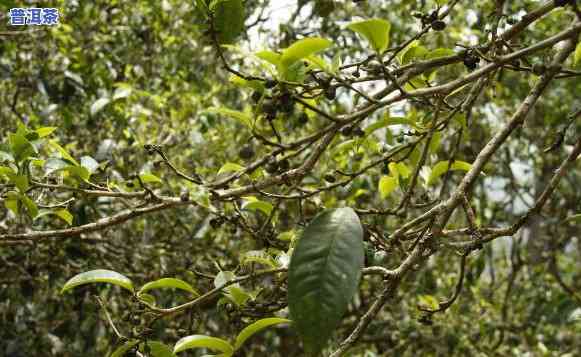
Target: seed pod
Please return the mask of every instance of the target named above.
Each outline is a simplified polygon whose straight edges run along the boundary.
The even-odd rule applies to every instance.
[[[278,166],[279,170],[284,171],[288,170],[290,168],[290,164],[289,161],[285,159],[279,162],[278,161]]]
[[[446,24],[444,21],[440,20],[436,20],[431,23],[431,25],[433,30],[437,31],[441,31],[445,29],[446,28]]]
[[[356,71],[352,73],[352,76],[356,78],[359,78],[360,77],[360,73],[359,70],[356,70]]]

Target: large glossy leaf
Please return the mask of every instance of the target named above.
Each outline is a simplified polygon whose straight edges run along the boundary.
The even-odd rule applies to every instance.
[[[329,40],[322,38],[305,38],[297,41],[287,48],[282,52],[281,61],[283,65],[287,67],[299,60],[307,57],[313,54],[321,51],[327,48],[333,44]]]
[[[226,44],[233,43],[243,31],[244,29],[245,14],[244,7],[242,0],[226,0],[217,2],[211,10],[214,12],[214,26],[219,44]]]
[[[460,170],[467,171],[473,166],[465,161],[456,160],[450,165],[448,161],[440,161],[433,167],[427,182],[428,186],[433,183],[448,170],[448,165],[450,167],[450,171]]]
[[[148,283],[143,286],[138,293],[140,294],[153,289],[168,288],[173,288],[183,290],[191,293],[199,297],[199,294],[191,285],[184,281],[180,279],[172,278],[163,278]]]
[[[364,260],[363,231],[358,216],[351,208],[327,209],[314,218],[304,231],[293,253],[288,274],[288,303],[293,324],[302,338],[306,352],[316,353],[322,349],[339,323],[357,289]]]
[[[262,330],[268,327],[277,324],[288,323],[292,321],[287,319],[274,317],[272,318],[264,318],[257,321],[249,325],[242,330],[238,335],[235,340],[234,349],[237,350],[243,345],[245,341],[253,335]]]
[[[78,286],[90,283],[109,283],[120,286],[132,292],[133,292],[133,285],[130,279],[123,275],[114,271],[101,269],[81,273],[75,276],[65,283],[61,291],[63,293]]]
[[[381,53],[387,49],[389,45],[389,37],[391,25],[388,21],[381,19],[369,19],[371,20],[366,20],[349,24],[347,27],[348,28],[364,37],[371,45],[376,52]]]
[[[191,335],[181,339],[175,344],[173,352],[178,353],[185,350],[195,348],[205,348],[222,352],[224,354],[227,356],[231,356],[233,354],[234,350],[231,344],[227,341],[219,338],[203,335]]]

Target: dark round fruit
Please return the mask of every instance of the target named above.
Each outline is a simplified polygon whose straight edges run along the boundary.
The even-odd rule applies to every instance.
[[[352,75],[353,77],[358,78],[360,77],[360,73],[358,70],[352,73]]]
[[[330,86],[325,90],[325,97],[329,100],[334,100],[336,97],[336,87]]]
[[[239,157],[245,160],[247,160],[253,157],[255,153],[251,145],[244,145],[239,152]]]
[[[210,226],[214,229],[216,229],[220,227],[223,223],[223,220],[221,218],[217,217],[218,218],[214,218],[209,221]]]
[[[364,137],[365,135],[365,131],[359,127],[355,127],[353,130],[353,135],[357,136],[358,137]]]
[[[180,195],[180,200],[183,202],[188,202],[189,200],[189,192],[186,191],[184,192]]]
[[[469,55],[465,57],[463,61],[464,65],[470,70],[472,70],[476,69],[479,62],[480,62],[480,58],[476,56],[472,55]]]
[[[440,20],[436,20],[431,23],[431,25],[433,30],[437,31],[441,31],[445,29],[446,28],[446,24],[444,21]]]
[[[508,17],[506,21],[509,25],[513,25],[517,23],[519,21],[516,18],[511,16],[512,17]]]
[[[261,99],[262,95],[263,94],[257,91],[254,91],[251,97],[252,101],[256,103]]]
[[[266,119],[270,121],[276,119],[276,112],[272,113],[266,113]]]
[[[545,73],[546,69],[546,66],[543,64],[537,63],[532,66],[532,72],[537,75],[539,76]]]
[[[282,94],[281,94],[278,100],[279,100],[281,112],[290,113],[293,111],[294,107],[294,102],[290,94],[291,93],[286,92]]]
[[[309,119],[307,114],[303,112],[298,118],[298,123],[302,125],[308,123]]]
[[[346,136],[350,136],[352,133],[352,127],[348,127],[350,126],[346,127],[345,127],[341,129],[341,132],[340,130],[341,135]]]
[[[336,178],[331,174],[327,174],[324,176],[324,180],[329,183],[334,183],[336,182]]]
[[[288,170],[290,168],[290,164],[288,160],[287,161],[286,159],[279,162],[278,165],[279,170],[284,171]]]
[[[276,86],[277,85],[277,81],[271,79],[267,79],[264,84],[265,88],[270,89]]]

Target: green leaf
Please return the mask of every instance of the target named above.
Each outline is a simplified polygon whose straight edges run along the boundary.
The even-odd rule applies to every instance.
[[[222,339],[209,336],[205,335],[193,335],[182,338],[178,341],[174,347],[173,353],[177,353],[188,349],[197,348],[206,348],[219,351],[223,353],[227,356],[232,356],[234,350],[231,344],[227,341]]]
[[[55,141],[50,139],[49,144],[49,145],[56,149],[60,154],[62,158],[63,159],[68,161],[73,164],[79,167],[79,163],[70,155],[66,149],[65,149]]]
[[[143,354],[145,351],[145,345],[148,345],[150,353],[146,356],[153,357],[176,357],[175,353],[172,351],[171,347],[161,342],[157,341],[152,341],[148,340],[147,343],[143,342],[139,344],[139,349]]]
[[[439,161],[432,169],[430,175],[427,181],[427,185],[431,184],[448,170],[449,161]],[[450,165],[450,171],[461,170],[465,171],[469,171],[472,165],[466,162],[457,160]]]
[[[27,196],[23,194],[19,196],[22,203],[23,203],[27,211],[29,216],[33,219],[38,215],[39,211],[37,206],[35,202]]]
[[[233,43],[243,31],[246,28],[244,27],[245,15],[244,6],[242,0],[225,0],[215,4],[215,6],[212,10],[214,14],[213,18],[217,39],[220,44],[226,44]]]
[[[581,61],[581,42],[577,44],[574,54],[574,65],[576,65],[580,63]]]
[[[98,269],[78,274],[66,282],[61,291],[61,294],[78,286],[90,283],[109,283],[120,286],[132,292],[134,291],[132,283],[130,279],[123,275],[114,271],[106,270],[102,269]]]
[[[109,98],[103,97],[105,98],[100,98],[98,99],[91,105],[90,110],[90,115],[93,116],[103,109],[106,105],[110,103],[110,98]]]
[[[268,216],[272,211],[273,207],[270,203],[262,201],[257,200],[255,201],[247,202],[242,205],[242,209],[244,210],[256,212],[257,210],[262,212]]]
[[[381,53],[387,49],[389,45],[389,36],[391,25],[388,21],[381,19],[369,19],[371,20],[366,20],[349,24],[347,27],[348,28],[364,37],[371,45],[377,53]]]
[[[220,271],[216,276],[214,279],[214,286],[217,288],[222,286],[226,283],[230,281],[235,279],[236,277],[234,273],[230,271]]]
[[[80,165],[85,168],[87,169],[90,174],[94,173],[98,168],[99,167],[99,163],[93,158],[89,156],[82,156],[80,160]]]
[[[53,133],[57,128],[58,127],[42,127],[35,130],[35,131],[38,135],[41,138],[45,137]]]
[[[262,250],[254,250],[243,253],[241,256],[241,264],[257,263],[261,264],[266,265],[272,268],[276,268],[276,263],[272,257],[266,251]]]
[[[40,210],[39,214],[34,219],[38,219],[42,217],[50,215],[52,216],[56,216],[67,222],[70,226],[73,222],[73,218],[72,214],[66,209],[63,208],[54,210],[48,209],[44,209]]]
[[[411,171],[406,164],[402,162],[398,162],[396,165],[398,173],[405,179],[406,179],[411,175]]]
[[[6,197],[4,200],[4,204],[7,209],[11,211],[16,215],[18,215],[20,206],[19,204],[20,200],[20,195],[16,192],[14,191],[10,191],[6,193]]]
[[[305,38],[297,41],[283,51],[281,57],[281,62],[283,66],[288,67],[299,60],[321,51],[331,46],[332,42],[326,39],[322,38],[312,37],[314,38]]]
[[[88,169],[84,167],[80,166],[73,166],[71,165],[66,167],[66,171],[67,171],[73,176],[83,181],[88,181],[91,175]]]
[[[10,146],[16,162],[20,162],[26,159],[36,152],[36,150],[32,144],[28,140],[24,135],[19,134],[15,134],[9,133],[8,137],[10,144]]]
[[[338,209],[328,209],[316,216],[306,228],[298,242],[292,256],[288,273],[288,303],[293,324],[302,338],[306,351],[315,354],[323,348],[339,323],[358,287],[364,260],[363,231],[359,218],[351,208],[340,208]]]
[[[270,318],[264,318],[257,321],[249,325],[242,330],[238,335],[235,340],[234,349],[237,350],[243,345],[245,341],[253,335],[262,330],[270,326],[277,324],[285,323],[289,323],[292,321],[287,319],[281,318],[274,317]]]
[[[219,170],[217,174],[219,175],[228,172],[235,172],[243,170],[245,167],[235,163],[227,162],[229,163],[224,164]]]
[[[10,181],[17,187],[20,192],[24,193],[29,188],[29,184],[28,177],[25,175],[11,175],[10,177]]]
[[[125,83],[118,83],[116,84],[117,88],[112,96],[112,100],[116,100],[125,98],[131,95],[132,91],[132,87],[129,84]]]
[[[212,113],[218,114],[232,118],[237,120],[241,123],[250,128],[252,127],[252,118],[247,114],[246,113],[221,107],[220,108],[214,107],[215,108],[211,108],[207,109],[207,112]]]
[[[138,294],[145,293],[145,292],[153,289],[168,288],[173,288],[183,290],[191,293],[199,297],[199,294],[191,285],[184,281],[179,279],[173,278],[163,278],[148,283],[143,286],[138,292]]]
[[[162,183],[162,181],[160,178],[153,174],[149,173],[142,173],[144,174],[140,174],[139,176],[143,183]]]
[[[139,344],[139,340],[131,340],[127,341],[122,345],[117,348],[110,356],[111,357],[124,357],[128,351],[129,351],[134,347]]]
[[[281,59],[282,55],[268,50],[265,50],[255,53],[255,56],[277,67],[281,66]]]
[[[388,197],[398,186],[398,182],[397,178],[390,176],[384,176],[380,179],[378,189],[380,193],[381,198],[384,199]]]

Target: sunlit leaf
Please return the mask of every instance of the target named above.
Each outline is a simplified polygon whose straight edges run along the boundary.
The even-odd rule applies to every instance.
[[[460,170],[465,171],[469,171],[472,165],[468,163],[463,161],[455,160],[450,166],[448,161],[441,161],[436,164],[432,169],[429,177],[427,183],[429,185],[433,183],[448,170],[449,165],[450,167],[450,171]]]
[[[397,178],[390,176],[384,176],[380,179],[378,189],[380,193],[381,198],[384,199],[388,197],[398,186],[398,182]]]
[[[105,97],[97,99],[91,106],[90,109],[90,115],[93,116],[102,110],[106,105],[110,103],[110,98]]]
[[[142,173],[144,174],[140,174],[139,176],[143,183],[161,183],[163,182],[160,178],[153,174],[149,173]]]
[[[120,286],[132,292],[133,292],[133,285],[130,279],[123,275],[114,271],[101,269],[98,269],[78,274],[66,282],[61,291],[63,293],[76,287],[82,285],[92,283],[108,283]]]
[[[242,209],[244,210],[256,212],[254,211],[260,211],[269,216],[273,208],[272,203],[271,205],[269,202],[261,201],[256,200],[258,201],[247,202],[242,205]]]
[[[227,162],[229,163],[224,164],[219,170],[217,174],[219,175],[228,172],[235,172],[243,170],[245,167],[235,163]]]
[[[371,45],[376,52],[381,53],[387,49],[389,45],[389,38],[391,25],[388,21],[381,19],[369,19],[371,20],[366,20],[349,24],[347,27],[348,28],[364,37]]]
[[[35,130],[35,131],[38,135],[41,138],[45,137],[53,133],[57,128],[58,127],[42,127]]]
[[[299,60],[321,51],[331,46],[331,41],[323,38],[318,38],[314,37],[312,38],[307,38],[297,41],[283,51],[281,57],[281,63],[287,67]]]
[[[211,108],[207,109],[207,112],[212,113],[214,113],[229,117],[237,120],[241,123],[248,127],[252,127],[252,119],[249,114],[242,112],[225,108],[219,108],[213,107],[215,108]]]
[[[174,353],[178,353],[188,349],[197,348],[207,348],[213,350],[219,351],[229,356],[233,355],[234,350],[232,345],[227,341],[219,338],[203,335],[191,335],[181,339],[175,344],[174,349]]]
[[[253,335],[262,330],[270,326],[283,323],[289,323],[292,321],[287,319],[281,318],[273,317],[271,318],[264,318],[257,321],[249,325],[242,330],[238,335],[235,340],[234,349],[237,350],[243,345],[245,341]]]
[[[199,294],[191,285],[184,281],[180,279],[174,278],[163,278],[148,283],[143,286],[138,292],[138,294],[145,293],[145,292],[153,289],[168,288],[173,288],[186,291],[191,293],[199,297]]]

